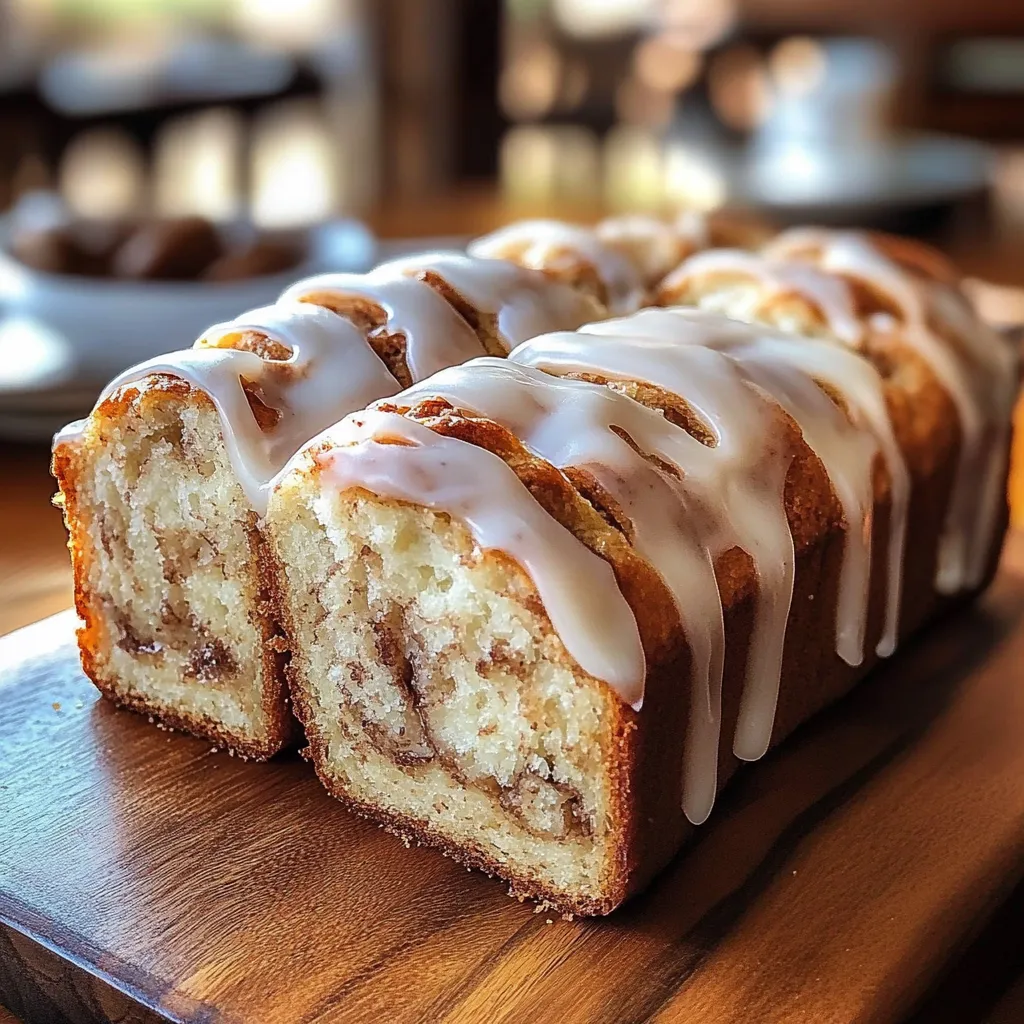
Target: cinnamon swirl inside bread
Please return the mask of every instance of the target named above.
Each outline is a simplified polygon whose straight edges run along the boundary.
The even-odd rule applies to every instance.
[[[653,310],[524,343],[505,361],[481,358],[443,372],[338,424],[297,455],[272,492],[267,521],[279,568],[279,601],[294,699],[320,777],[334,794],[361,813],[507,879],[516,891],[576,913],[607,913],[644,884],[710,812],[720,783],[850,686],[940,606],[935,581],[946,509],[955,488],[956,428],[925,438],[906,414],[910,403],[930,399],[913,375],[884,372],[851,348],[827,338],[801,338],[695,310]],[[985,574],[990,573],[1005,524],[998,514],[985,524]],[[984,581],[963,578],[965,592]]]

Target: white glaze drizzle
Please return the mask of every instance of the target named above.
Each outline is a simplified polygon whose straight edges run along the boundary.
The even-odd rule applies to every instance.
[[[602,315],[600,304],[579,290],[559,282],[540,272],[505,260],[474,257],[452,251],[411,256],[392,261],[387,266],[412,276],[428,271],[435,273],[479,311],[496,317],[497,325],[506,353],[523,341],[538,334],[555,330],[572,330]]]
[[[424,425],[397,414],[373,410],[352,414],[315,440],[317,447],[325,442],[335,446],[315,456],[332,488],[364,488],[372,493],[450,513],[465,524],[482,550],[499,550],[512,557],[530,576],[558,635],[584,670],[616,688],[627,701],[640,702],[645,671],[644,653],[634,616],[617,585],[612,567],[544,511],[513,471],[495,454],[469,443],[436,433]]]
[[[467,322],[430,286],[412,275],[432,269],[480,311],[495,314],[508,347],[537,332],[575,328],[601,311],[597,303],[568,286],[507,261],[475,259],[456,254],[429,254],[385,264],[367,275],[341,274],[312,277],[290,287],[276,305],[249,312],[233,321],[213,327],[190,349],[149,360],[122,373],[104,389],[97,405],[121,387],[157,373],[181,378],[210,396],[220,416],[227,453],[239,481],[254,509],[263,515],[273,479],[301,445],[341,417],[401,389],[398,382],[375,353],[364,332],[347,319],[302,298],[323,293],[367,299],[385,309],[387,331],[405,335],[406,361],[414,380],[482,352],[481,344]],[[264,360],[254,353],[229,348],[231,338],[249,330],[257,331],[293,350],[287,361]],[[261,430],[242,388],[243,379],[257,387],[264,401],[280,416],[275,424]],[[88,421],[82,420],[67,425],[54,439],[54,444],[76,443]]]
[[[388,334],[402,334],[405,339],[405,360],[413,380],[422,379],[442,368],[480,355],[483,351],[479,339],[467,322],[428,284],[411,276],[406,266],[385,263],[366,274],[335,273],[313,276],[291,286],[281,295],[284,301],[311,301],[312,296],[328,294],[341,298],[354,297],[368,300],[383,309],[387,317],[385,328]]]
[[[469,255],[487,258],[510,258],[524,266],[540,270],[557,269],[570,259],[584,261],[592,266],[607,289],[609,310],[617,314],[629,313],[639,308],[645,298],[644,284],[639,270],[632,261],[617,249],[602,242],[593,229],[554,220],[525,220],[516,222],[471,242],[467,248]]]
[[[768,392],[796,422],[830,477],[848,524],[836,627],[837,653],[853,666],[862,662],[871,556],[870,549],[873,510],[872,465],[876,449],[882,453],[891,482],[892,505],[888,555],[888,583],[886,624],[875,652],[884,657],[892,653],[897,641],[906,523],[910,485],[906,466],[894,435],[880,375],[866,360],[840,346],[824,341],[793,337],[771,329],[734,321],[698,309],[647,309],[629,318],[588,325],[583,332],[610,336],[627,329],[632,335],[675,344],[696,344],[720,350],[739,362],[749,381]],[[843,398],[855,420],[853,427],[814,382],[824,383]]]
[[[122,387],[158,373],[180,378],[209,395],[218,411],[230,464],[254,509],[264,515],[271,481],[298,448],[343,413],[400,390],[400,386],[351,322],[319,306],[281,301],[274,306],[257,309],[207,331],[194,348],[145,361],[125,371],[108,384],[97,405]],[[267,360],[252,352],[217,346],[248,330],[256,331],[292,349],[286,361]],[[281,414],[277,424],[268,430],[261,430],[243,390],[243,379],[257,386],[263,401]],[[58,435],[57,441],[68,441],[68,436]]]
[[[708,233],[705,219],[695,211],[687,211],[674,222],[666,221],[647,214],[630,214],[607,218],[596,225],[595,232],[598,239],[607,245],[620,251],[634,262],[647,284],[654,285],[683,260],[698,250],[708,246]]]
[[[723,438],[732,435],[738,445],[748,444],[770,465],[763,447],[775,433],[766,429],[764,438],[741,440],[742,400],[720,393],[714,409],[714,386],[683,371],[672,352],[691,345],[710,347],[733,359],[745,379],[767,391],[794,418],[829,473],[849,523],[837,618],[837,651],[854,664],[861,660],[867,609],[872,502],[871,485],[873,455],[881,447],[891,461],[894,493],[906,494],[906,470],[894,440],[877,373],[863,360],[832,342],[796,341],[786,336],[694,310],[648,310],[621,320],[587,326],[584,331],[598,336],[556,335],[526,343],[510,357],[550,369],[597,371],[624,378],[646,380],[686,396]],[[751,556],[758,574],[759,597],[739,721],[733,743],[734,754],[745,759],[760,757],[770,741],[781,669],[781,650],[792,591],[792,544],[785,516],[781,486],[765,488],[762,480],[742,480],[747,489],[729,512],[733,529],[742,530],[743,514],[750,517],[746,536],[736,543]],[[705,791],[712,760],[697,751],[711,749],[706,736],[703,743],[687,743],[686,777],[699,780],[692,785]],[[842,393],[855,413],[864,407],[863,426],[851,425],[813,381],[824,378]],[[890,572],[888,625],[894,637],[899,600],[900,571]],[[903,530],[893,528],[890,555],[901,554]],[[723,493],[722,475],[710,488],[712,495]],[[900,508],[894,508],[894,525],[905,520]],[[693,685],[702,688],[702,670],[696,671]],[[711,693],[720,684],[710,669]],[[781,563],[787,568],[781,577],[774,573]],[[886,651],[892,644],[884,638],[879,648]],[[903,559],[894,556],[892,565],[901,568]],[[711,451],[726,458],[729,449]]]
[[[759,308],[774,302],[787,295],[798,295],[815,307],[824,319],[831,333],[848,344],[856,346],[861,342],[864,332],[863,326],[857,316],[851,292],[844,282],[836,277],[820,271],[811,265],[794,261],[770,260],[761,255],[738,249],[711,249],[696,254],[687,259],[663,280],[659,290],[671,302],[674,296],[703,277],[743,277],[755,280],[763,288],[763,295],[759,297]]]
[[[753,279],[765,288],[766,295],[759,301],[759,308],[785,294],[797,295],[817,307],[834,337],[855,348],[863,341],[864,328],[857,314],[851,289],[842,276],[822,270],[813,265],[736,250],[722,249],[699,253],[686,261],[662,284],[662,291],[670,300],[673,294],[685,291],[687,284],[705,275],[738,276]],[[870,372],[859,360],[842,367],[843,376],[837,378],[831,360],[823,361],[815,358],[820,349],[808,349],[805,359],[817,365],[817,378],[839,392],[855,385],[861,409],[870,419],[885,456],[891,482],[893,507],[887,560],[889,581],[886,625],[876,649],[879,656],[889,656],[895,648],[898,634],[898,614],[902,589],[902,565],[909,494],[909,478],[892,430],[878,373]]]
[[[881,334],[891,331],[897,339],[915,347],[929,364],[956,407],[960,422],[961,442],[956,478],[939,550],[936,589],[946,594],[979,585],[984,575],[1002,498],[1002,480],[1010,438],[1010,416],[1017,387],[1017,360],[1015,354],[994,331],[974,316],[965,297],[950,285],[908,273],[886,255],[865,233],[833,232],[822,229],[796,229],[779,236],[763,250],[767,256],[811,260],[827,271],[858,280],[886,297],[897,309],[900,323],[884,315],[874,317],[870,328]],[[952,344],[934,331],[929,321],[929,314],[949,327],[960,345]]]

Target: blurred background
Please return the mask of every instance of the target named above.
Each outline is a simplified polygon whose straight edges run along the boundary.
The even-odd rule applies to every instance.
[[[1024,322],[1024,4],[1005,0],[422,0],[0,0],[0,461],[8,485],[0,507],[1,535],[0,576],[17,583],[0,602],[0,632],[70,603],[68,568],[59,516],[40,514],[54,486],[46,471],[48,434],[61,423],[85,412],[106,378],[151,350],[188,346],[204,326],[276,297],[284,281],[323,267],[362,269],[397,249],[434,246],[485,232],[515,217],[542,215],[589,222],[609,212],[737,209],[781,225],[794,221],[873,225],[919,235],[943,247],[976,280],[984,313],[1001,322]],[[191,214],[207,219],[182,244],[193,265],[155,268],[153,247],[138,243],[124,260],[92,262],[79,251],[17,245],[21,229],[64,219],[126,225]],[[235,239],[211,238],[208,221]]]
[[[247,215],[274,229],[355,213],[387,236],[480,231],[524,210],[586,217],[607,209],[714,208],[727,203],[761,208],[780,220],[868,221],[955,240],[982,229],[998,250],[1024,221],[1024,5],[1000,0],[578,0],[75,0],[0,0],[0,210],[33,189],[56,188],[76,212],[90,216],[199,213],[218,220]]]

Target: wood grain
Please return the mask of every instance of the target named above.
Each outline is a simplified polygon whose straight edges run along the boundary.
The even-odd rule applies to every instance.
[[[194,1022],[469,1021],[896,1021],[908,1015],[1019,881],[1024,867],[1024,538],[1016,536],[996,585],[980,607],[950,615],[844,700],[735,782],[700,835],[645,895],[605,921],[555,921],[507,898],[499,883],[461,869],[428,849],[410,848],[338,807],[297,757],[261,766],[232,759],[193,739],[165,732],[100,700],[76,667],[69,615],[48,620],[0,642],[0,1000],[26,1021],[98,1021],[173,1020]]]

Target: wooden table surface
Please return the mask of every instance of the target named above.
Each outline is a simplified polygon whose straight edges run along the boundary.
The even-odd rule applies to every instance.
[[[0,642],[0,997],[29,1021],[181,1021],[190,1024],[352,1024],[376,1022],[591,1024],[650,1021],[696,1024],[785,1024],[789,1021],[975,1024],[1003,998],[1006,1013],[1014,1013],[1013,954],[1020,954],[1024,866],[1024,534],[1011,538],[996,584],[977,607],[958,609],[908,643],[891,662],[728,786],[711,820],[646,892],[606,920],[563,920],[508,898],[505,885],[459,866],[428,849],[407,846],[333,802],[301,759],[288,755],[268,764],[243,763],[194,738],[165,732],[101,699],[78,669],[71,614],[58,615]]]
[[[60,514],[49,502],[54,487],[48,472],[48,452],[45,446],[16,444],[0,441],[0,470],[4,484],[0,497],[0,635],[70,606],[72,598],[71,578]],[[430,203],[391,208],[380,212],[372,221],[383,235],[478,234],[524,211],[505,208],[486,193]],[[954,239],[949,247],[957,260],[970,273],[1005,284],[1024,286],[1024,236],[1009,235],[979,243],[976,238]],[[1024,1020],[1024,950],[1020,950],[1020,958],[1015,967],[1023,973],[1019,985],[1008,988],[998,1021]],[[1024,526],[1024,476],[1022,472],[1013,504],[1016,521]],[[988,951],[1009,948],[1000,932],[995,937],[983,934],[976,941]],[[961,979],[964,992],[972,987],[970,972]],[[0,1024],[8,1024],[10,1017],[0,1006]],[[580,219],[586,219],[589,211],[582,211]],[[951,977],[956,980],[957,972],[951,969]]]

